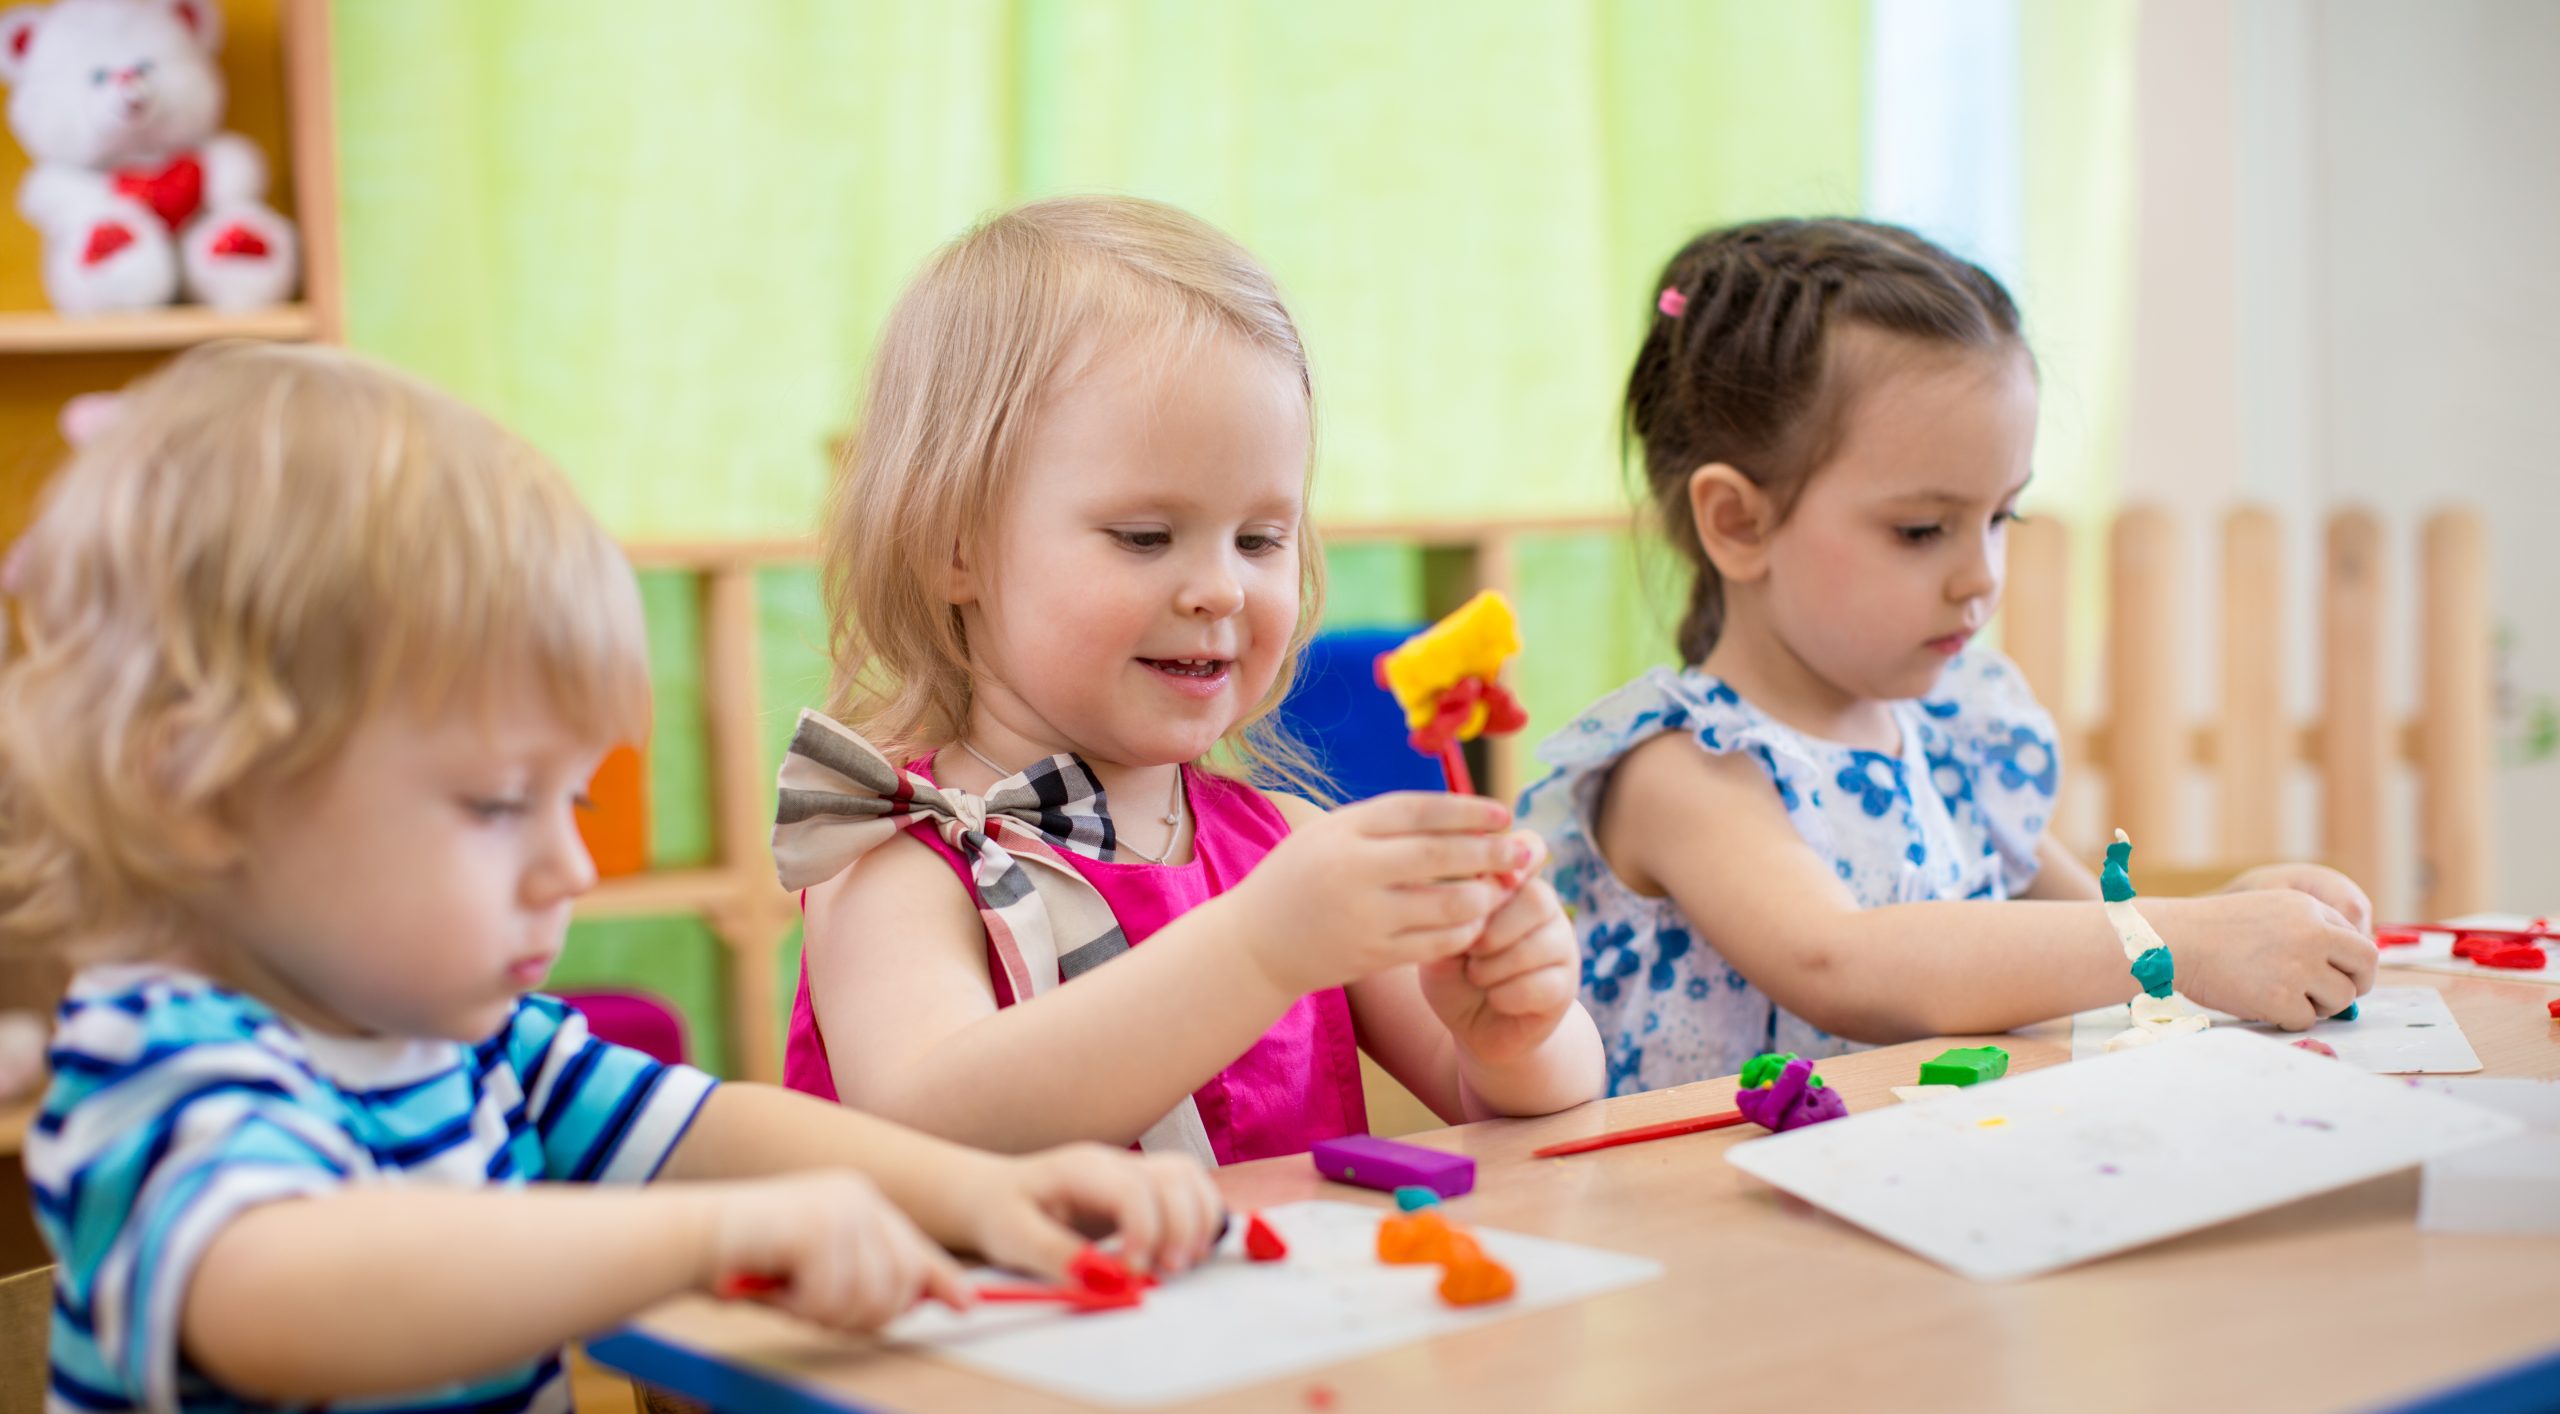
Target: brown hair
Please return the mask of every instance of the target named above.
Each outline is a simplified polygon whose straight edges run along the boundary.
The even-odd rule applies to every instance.
[[[962,736],[971,699],[970,661],[959,611],[939,593],[956,548],[982,545],[1043,401],[1100,346],[1137,337],[1236,337],[1280,360],[1312,398],[1308,364],[1298,332],[1270,274],[1242,246],[1198,218],[1161,203],[1122,197],[1077,197],[1035,202],[994,217],[938,252],[903,294],[883,328],[859,423],[840,468],[824,531],[824,575],[834,673],[828,710],[897,762],[923,755]],[[1271,692],[1225,735],[1220,747],[1260,782],[1315,790],[1321,777],[1273,717],[1321,613],[1324,558],[1308,523],[1295,536],[1301,567],[1301,612]]]
[[[395,698],[425,713],[487,693],[507,672],[531,672],[560,717],[612,742],[644,736],[649,712],[645,635],[636,585],[621,551],[542,456],[487,417],[410,378],[334,350],[226,343],[186,353],[123,395],[115,420],[57,473],[7,569],[15,626],[0,654],[0,932],[58,943],[85,959],[152,954],[185,929],[201,891],[227,869],[232,810],[244,793],[287,785],[332,762],[364,715]]]
[[[1688,487],[1696,470],[1715,463],[1728,464],[1772,496],[1782,518],[1800,494],[1807,478],[1836,448],[1857,378],[1834,335],[1845,322],[1921,343],[1965,350],[2023,349],[2017,308],[1995,277],[1903,228],[1853,218],[1768,220],[1711,231],[1694,239],[1669,261],[1655,287],[1656,311],[1629,375],[1625,406],[1627,436],[1640,443],[1649,495],[1672,543],[1689,561],[1696,577],[1676,638],[1685,663],[1702,662],[1724,628],[1723,586],[1693,523]]]

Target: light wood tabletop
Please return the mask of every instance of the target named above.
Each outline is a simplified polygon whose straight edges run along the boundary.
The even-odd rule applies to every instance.
[[[1539,1161],[1529,1151],[1560,1141],[1729,1107],[1734,1081],[1725,1079],[1599,1103],[1540,1120],[1484,1122],[1412,1138],[1477,1157],[1478,1189],[1449,1206],[1459,1220],[1658,1258],[1663,1279],[1176,1407],[1202,1411],[1781,1409],[2149,1411],[2177,1405],[2281,1411],[2395,1408],[2544,1361],[2533,1377],[2560,1389],[2560,1238],[2421,1233],[2413,1225],[2419,1178],[2414,1169],[2047,1277],[2007,1285],[1976,1285],[1781,1194],[1722,1162],[1722,1150],[1761,1132],[1747,1127]],[[631,1328],[658,1354],[717,1356],[731,1408],[839,1407],[906,1410],[1047,1411],[1087,1407],[911,1352],[824,1333],[757,1306],[690,1298],[656,1309]],[[2491,1076],[2560,1077],[2560,1026],[2545,1010],[2560,988],[2389,968],[2383,984],[2432,986],[2443,992]],[[1821,1071],[1854,1112],[1895,1103],[1887,1092],[1945,1045],[1991,1040],[2012,1052],[2012,1073],[2068,1060],[2068,1023],[2054,1022],[2003,1038],[1942,1038],[1830,1059]],[[1237,1211],[1319,1196],[1388,1206],[1383,1196],[1324,1182],[1297,1156],[1229,1167],[1218,1178]]]

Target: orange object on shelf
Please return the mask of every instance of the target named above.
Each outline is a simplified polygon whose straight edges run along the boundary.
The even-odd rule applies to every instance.
[[[626,745],[615,749],[605,757],[588,788],[588,805],[578,811],[578,829],[601,879],[639,874],[648,867],[648,819],[645,757],[638,748]]]

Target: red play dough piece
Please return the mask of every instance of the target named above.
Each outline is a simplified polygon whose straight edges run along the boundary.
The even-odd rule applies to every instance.
[[[2553,1019],[2560,1020],[2560,999],[2548,1003],[2548,1012]]]
[[[1133,1273],[1118,1259],[1088,1245],[1072,1257],[1066,1270],[1069,1280],[1086,1291],[1101,1296],[1118,1296],[1141,1291],[1153,1283],[1146,1277]]]
[[[2537,970],[2545,966],[2546,958],[2541,948],[2530,944],[2517,944],[2475,954],[2472,960],[2482,967],[2523,970]]]
[[[2379,930],[2375,935],[2375,943],[2380,947],[2415,946],[2421,941],[2421,935],[2417,930],[2394,929]]]
[[[2337,1058],[2337,1052],[2325,1042],[2312,1038],[2304,1038],[2293,1043],[2293,1047],[2331,1058]]]
[[[1336,1393],[1331,1387],[1323,1384],[1310,1385],[1305,1394],[1305,1400],[1309,1408],[1320,1410],[1328,1410],[1334,1407],[1336,1400]]]
[[[1246,1252],[1250,1259],[1257,1262],[1277,1261],[1287,1256],[1288,1246],[1260,1215],[1251,1216],[1245,1239]]]

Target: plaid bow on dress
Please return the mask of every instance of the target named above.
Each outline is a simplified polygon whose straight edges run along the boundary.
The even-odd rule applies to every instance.
[[[1061,847],[1103,862],[1117,859],[1117,842],[1101,784],[1076,756],[1055,755],[997,783],[984,798],[937,785],[894,766],[862,737],[829,717],[803,709],[778,775],[778,804],[772,846],[782,887],[795,892],[831,878],[915,822],[925,821],[967,861],[991,949],[1018,999],[1035,997],[1126,952],[1130,945],[1103,897],[1059,852]],[[1216,1161],[1195,1102],[1188,1095],[1139,1140],[1148,1152],[1187,1152],[1212,1165]]]

